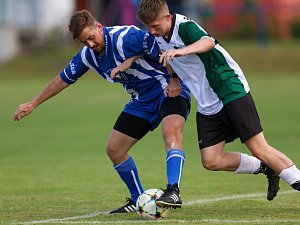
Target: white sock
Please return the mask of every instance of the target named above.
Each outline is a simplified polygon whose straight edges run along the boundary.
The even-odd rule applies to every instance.
[[[252,156],[250,156],[246,154],[240,153],[241,154],[241,158],[239,167],[236,169],[235,173],[246,174],[244,173],[252,174],[256,172],[260,167],[261,163],[261,161],[256,158]]]
[[[292,166],[282,170],[279,175],[279,177],[285,181],[288,185],[291,185],[300,180],[300,172],[296,167],[295,165]]]

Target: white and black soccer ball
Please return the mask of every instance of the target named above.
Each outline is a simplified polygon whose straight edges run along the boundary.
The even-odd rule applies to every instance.
[[[153,219],[151,220],[168,217],[167,216],[169,212],[171,208],[168,207],[160,207],[156,205],[155,201],[164,193],[162,190],[158,189],[148,189],[138,197],[136,204],[136,210],[140,217],[144,219]]]

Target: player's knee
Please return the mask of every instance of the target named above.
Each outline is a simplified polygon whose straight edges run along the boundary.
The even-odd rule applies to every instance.
[[[118,153],[118,152],[112,145],[108,144],[106,147],[106,151],[107,155],[111,158],[114,158]]]
[[[106,152],[111,161],[116,165],[124,161],[127,157],[127,155],[128,149],[123,148],[119,146],[109,143],[108,144],[106,147]]]
[[[202,160],[202,164],[205,169],[213,171],[218,171],[219,169],[219,162],[218,164],[217,160],[212,159],[210,160]]]
[[[166,136],[172,136],[177,135],[175,136],[182,135],[184,127],[184,122],[180,122],[171,120],[168,120],[168,122],[164,122],[162,126],[163,135]]]
[[[167,150],[177,148],[181,149],[183,148],[182,139],[182,134],[177,134],[179,135],[165,135],[164,137],[164,141],[165,149]]]
[[[165,148],[167,149],[178,148],[182,148],[182,140],[183,138],[182,131],[183,130],[174,128],[172,129],[165,129],[164,128],[163,133]]]
[[[170,138],[165,138],[164,141],[165,148],[166,150],[174,148],[176,148],[177,144],[176,138],[174,137]]]

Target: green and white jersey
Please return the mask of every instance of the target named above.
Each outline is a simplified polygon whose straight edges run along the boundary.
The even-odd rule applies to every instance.
[[[206,31],[195,22],[184,16],[177,14],[173,14],[173,20],[171,34],[167,39],[163,37],[156,37],[156,39],[162,52],[169,50],[182,48],[195,42],[202,38],[212,38],[215,42],[215,48],[207,52],[198,54],[192,54],[175,58],[169,62],[173,69],[187,86],[193,94],[197,102],[197,110],[201,113],[207,115],[213,115],[220,111],[225,104],[242,97],[246,95],[250,90],[248,84],[242,71],[238,65],[227,52],[217,41],[208,35]]]

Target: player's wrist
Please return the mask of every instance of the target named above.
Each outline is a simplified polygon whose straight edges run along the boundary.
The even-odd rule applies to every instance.
[[[178,78],[178,77],[177,73],[174,72],[170,74],[170,77],[173,78]]]

